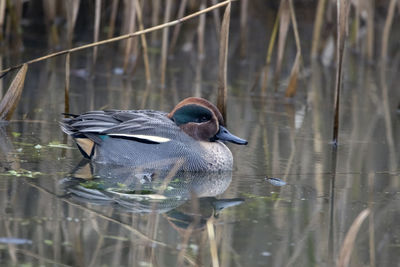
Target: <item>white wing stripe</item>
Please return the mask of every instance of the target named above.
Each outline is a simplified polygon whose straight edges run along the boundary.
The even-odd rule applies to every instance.
[[[147,135],[135,134],[114,133],[113,133],[108,134],[106,135],[113,136],[130,137],[140,139],[147,140],[152,142],[163,143],[171,141],[171,139],[163,137]]]

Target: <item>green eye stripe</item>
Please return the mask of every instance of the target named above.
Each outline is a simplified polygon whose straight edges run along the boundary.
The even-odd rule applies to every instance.
[[[212,115],[211,111],[204,107],[197,105],[191,104],[193,105],[186,105],[182,107],[175,111],[174,115],[172,117],[175,122],[178,126],[184,124],[191,122],[199,123],[207,121],[211,119]]]

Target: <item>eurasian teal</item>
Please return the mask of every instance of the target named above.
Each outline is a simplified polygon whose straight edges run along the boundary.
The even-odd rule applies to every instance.
[[[210,102],[201,98],[191,97],[183,100],[169,113],[150,110],[114,110],[92,111],[79,115],[71,115],[60,123],[63,131],[74,138],[83,156],[96,162],[101,163],[148,168],[166,169],[175,166],[184,171],[220,171],[231,170],[233,162],[232,155],[229,149],[222,141],[226,141],[246,146],[247,141],[233,135],[224,126],[224,120],[218,109]]]

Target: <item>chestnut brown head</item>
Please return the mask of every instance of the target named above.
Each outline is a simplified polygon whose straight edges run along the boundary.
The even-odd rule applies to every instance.
[[[219,140],[232,142],[238,144],[247,144],[247,141],[235,136],[227,131],[227,130],[224,126],[224,120],[219,110],[210,102],[202,98],[192,97],[182,100],[167,116],[172,120],[187,134],[197,140],[206,141],[214,141]]]

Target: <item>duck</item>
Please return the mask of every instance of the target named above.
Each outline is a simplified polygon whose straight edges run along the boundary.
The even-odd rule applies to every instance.
[[[216,106],[204,98],[190,97],[178,103],[170,113],[153,110],[101,110],[91,111],[78,115],[70,114],[60,122],[62,131],[72,137],[82,155],[86,158],[97,163],[109,164],[121,166],[129,166],[145,170],[152,169],[170,169],[175,168],[180,171],[200,172],[217,171],[232,171],[233,157],[230,149],[226,146],[225,141],[240,145],[247,145],[247,141],[234,135],[227,130],[223,117]]]

